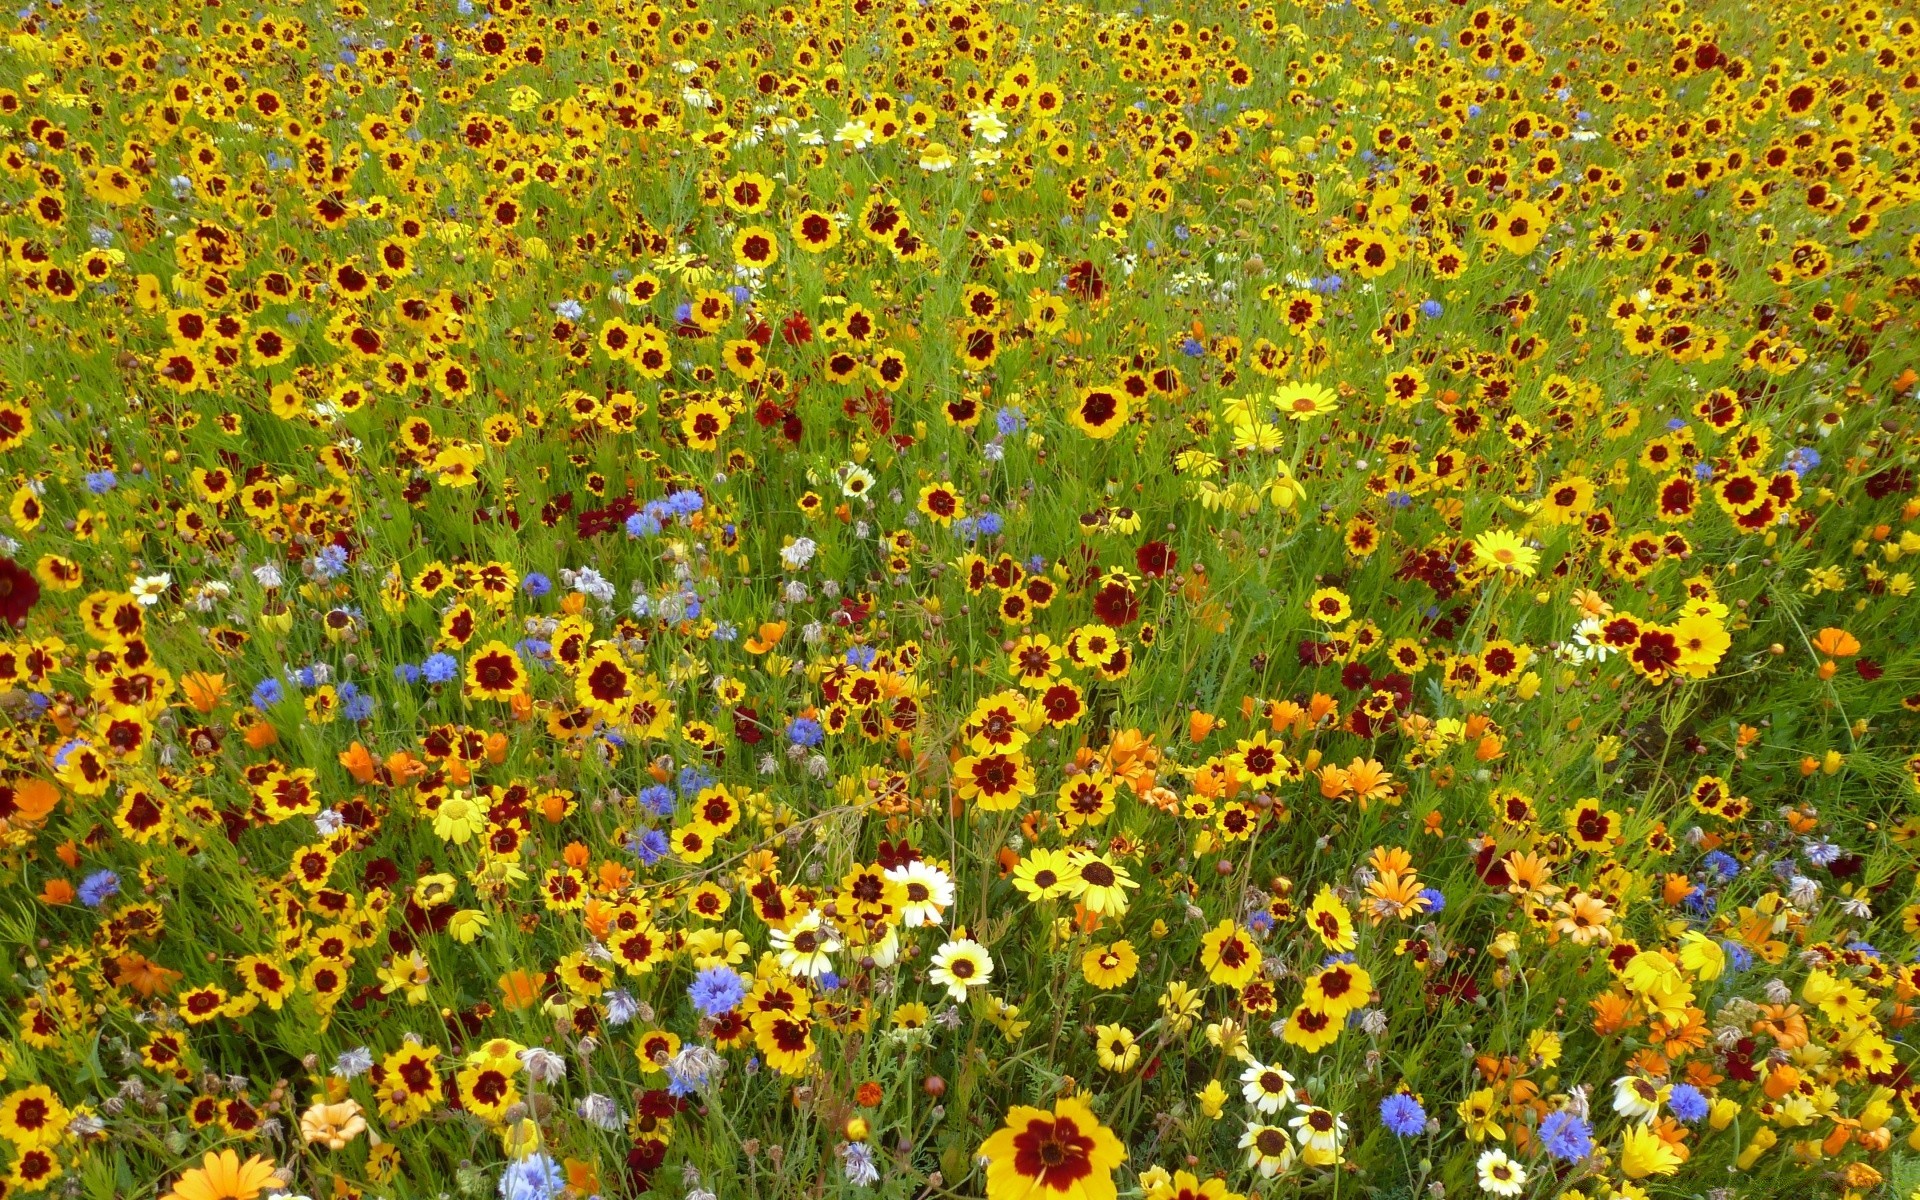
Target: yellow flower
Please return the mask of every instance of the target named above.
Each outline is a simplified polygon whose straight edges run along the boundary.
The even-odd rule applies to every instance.
[[[1096,1051],[1099,1064],[1103,1069],[1121,1073],[1131,1070],[1139,1060],[1141,1049],[1132,1031],[1119,1023],[1098,1025],[1095,1032]]]
[[[475,909],[463,909],[453,915],[448,924],[448,931],[460,944],[470,944],[489,926],[489,920],[482,911]]]
[[[986,1188],[988,1200],[1039,1200],[1044,1197],[1057,1197],[1061,1200],[1116,1200],[1117,1192],[1111,1173],[1126,1159],[1126,1150],[1118,1138],[1077,1098],[1057,1099],[1052,1111],[1017,1105],[1008,1112],[1005,1126],[986,1139],[975,1153],[988,1161]]]
[[[433,819],[434,833],[443,840],[462,845],[485,831],[488,821],[486,810],[467,793],[457,792],[443,800]]]
[[[1533,577],[1539,558],[1539,552],[1526,545],[1518,535],[1502,528],[1484,532],[1473,539],[1472,545],[1476,561],[1489,570],[1509,572],[1527,578]]]
[[[1293,421],[1304,422],[1336,411],[1339,407],[1337,398],[1332,391],[1321,385],[1300,383],[1287,385],[1274,394],[1272,401],[1277,409]]]
[[[1210,1080],[1206,1088],[1195,1094],[1195,1099],[1199,1102],[1202,1113],[1210,1119],[1216,1120],[1220,1118],[1230,1096],[1217,1078]]]
[[[243,1163],[231,1149],[205,1155],[201,1166],[184,1171],[164,1200],[252,1200],[274,1181],[274,1161],[253,1155]]]
[[[1095,945],[1089,948],[1081,960],[1081,969],[1084,978],[1096,987],[1106,990],[1122,986],[1135,976],[1138,964],[1138,955],[1131,943],[1123,939],[1109,946]]]
[[[1651,1125],[1637,1124],[1629,1126],[1623,1137],[1619,1161],[1623,1172],[1629,1179],[1639,1179],[1654,1175],[1662,1176],[1676,1174],[1683,1160],[1679,1151],[1662,1139]]]

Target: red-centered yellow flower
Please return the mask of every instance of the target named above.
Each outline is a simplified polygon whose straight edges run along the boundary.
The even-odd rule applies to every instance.
[[[1117,1193],[1111,1172],[1125,1160],[1126,1150],[1118,1138],[1077,1098],[1058,1099],[1052,1111],[1017,1105],[1009,1111],[1006,1125],[983,1142],[976,1154],[988,1160],[987,1196],[991,1200],[1113,1200]]]
[[[1350,951],[1356,946],[1356,940],[1350,912],[1328,887],[1323,885],[1306,914],[1306,920],[1329,949],[1338,952]]]
[[[954,764],[953,777],[956,793],[961,799],[971,801],[980,809],[990,812],[1006,811],[1017,807],[1023,798],[1033,794],[1035,787],[1034,774],[1024,755],[1017,752],[993,753],[963,757]]]
[[[1262,956],[1250,936],[1229,920],[1223,920],[1202,938],[1202,963],[1208,971],[1208,976],[1213,982],[1236,988],[1243,986],[1257,974],[1261,966]]]

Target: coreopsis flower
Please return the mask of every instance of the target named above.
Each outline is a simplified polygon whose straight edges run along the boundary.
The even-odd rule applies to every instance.
[[[989,1200],[1114,1200],[1118,1193],[1111,1174],[1127,1158],[1124,1146],[1081,1100],[1068,1097],[1056,1101],[1051,1111],[1018,1105],[1009,1110],[1004,1126],[981,1143],[976,1154],[987,1161],[987,1192]]]

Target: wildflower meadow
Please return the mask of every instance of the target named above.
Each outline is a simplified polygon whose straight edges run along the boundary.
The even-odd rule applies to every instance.
[[[1896,0],[1062,0],[21,0],[0,25],[0,1196],[102,1200],[1333,1200],[1886,1198],[1920,1196],[1920,429],[1920,10]]]

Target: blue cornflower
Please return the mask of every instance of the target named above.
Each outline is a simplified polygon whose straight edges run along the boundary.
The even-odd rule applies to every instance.
[[[558,315],[569,321],[577,321],[581,319],[585,311],[579,301],[572,299],[565,299],[551,306]]]
[[[347,551],[337,544],[330,544],[322,549],[314,559],[314,573],[324,580],[330,580],[346,572],[348,560]]]
[[[877,651],[872,646],[862,645],[856,645],[848,649],[844,660],[849,664],[864,669],[870,668],[877,656]]]
[[[1444,894],[1437,889],[1429,887],[1421,890],[1419,896],[1427,902],[1425,912],[1431,916],[1445,911],[1446,901]]]
[[[552,1200],[567,1187],[566,1171],[553,1159],[543,1152],[535,1152],[526,1158],[510,1163],[502,1175],[498,1187],[499,1200]]]
[[[643,511],[629,515],[624,526],[628,537],[637,539],[657,534],[662,530],[660,521],[647,512]]]
[[[1687,1123],[1696,1123],[1707,1116],[1709,1111],[1709,1103],[1702,1093],[1690,1084],[1680,1083],[1674,1085],[1669,1092],[1668,1106],[1675,1116]]]
[[[427,682],[433,684],[445,684],[455,679],[458,673],[459,665],[458,661],[453,655],[443,652],[438,652],[428,657],[422,664],[422,673]]]
[[[1001,407],[995,414],[996,429],[1001,436],[1009,436],[1024,429],[1027,423],[1025,415],[1021,410],[1011,407]]]
[[[1592,1154],[1594,1147],[1590,1130],[1585,1121],[1572,1112],[1554,1111],[1543,1120],[1539,1128],[1539,1139],[1550,1157],[1558,1161],[1573,1162],[1584,1159]]]
[[[740,975],[727,966],[722,965],[707,968],[698,973],[689,988],[689,995],[695,1007],[705,1016],[715,1017],[736,1007],[747,993],[746,982]]]
[[[1737,859],[1724,851],[1714,850],[1704,856],[1703,865],[1717,874],[1723,880],[1731,880],[1740,874],[1741,868]]]
[[[676,782],[681,795],[696,793],[713,785],[714,778],[695,766],[685,766],[679,771]]]
[[[419,682],[422,677],[422,671],[419,665],[404,662],[396,665],[393,671],[395,679],[399,682],[409,685]]]
[[[1727,958],[1727,968],[1736,974],[1743,973],[1753,966],[1753,955],[1745,946],[1730,940],[1723,940],[1720,945]]]
[[[1425,1110],[1413,1096],[1400,1091],[1385,1098],[1379,1104],[1379,1112],[1382,1123],[1390,1131],[1400,1137],[1418,1136],[1424,1129],[1426,1120]]]
[[[376,708],[376,700],[352,682],[344,682],[338,689],[338,694],[341,704],[341,715],[348,720],[357,722],[370,719]]]
[[[1196,358],[1204,356],[1206,351],[1204,345],[1195,338],[1189,337],[1182,341],[1181,350],[1183,355]]]
[[[280,702],[284,698],[285,692],[284,686],[277,677],[269,677],[257,683],[252,693],[252,703],[255,708],[264,712]]]
[[[116,473],[108,469],[90,473],[86,476],[85,483],[89,491],[95,495],[102,495],[114,489],[118,482]]]
[[[1436,319],[1443,315],[1444,309],[1442,303],[1433,299],[1425,299],[1420,306],[1421,314],[1428,319]]]
[[[981,513],[976,522],[976,527],[981,535],[989,537],[995,536],[1002,532],[1004,525],[1003,519],[999,514],[991,512]]]
[[[528,596],[534,598],[543,597],[551,592],[553,588],[553,584],[550,578],[541,572],[534,572],[527,575],[521,584],[522,591]]]
[[[639,857],[644,865],[650,867],[666,856],[670,850],[668,839],[662,831],[657,829],[647,829],[629,839],[627,846],[629,851]]]
[[[629,993],[622,989],[614,989],[605,995],[608,1025],[623,1026],[637,1017],[639,1010],[638,1001]]]
[[[666,818],[672,816],[675,806],[675,798],[672,791],[664,785],[655,784],[641,791],[638,797],[638,802],[656,817]]]
[[[82,903],[91,908],[98,908],[110,898],[119,893],[120,887],[119,877],[112,870],[100,870],[88,876],[78,887],[78,896]]]
[[[674,514],[684,516],[700,512],[705,506],[704,497],[697,491],[686,489],[669,494],[665,499],[665,503]]]
[[[824,740],[824,727],[816,720],[809,717],[799,717],[790,722],[786,731],[786,735],[792,744],[810,748],[819,746]]]

